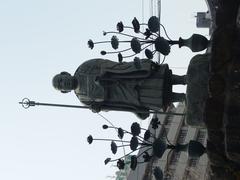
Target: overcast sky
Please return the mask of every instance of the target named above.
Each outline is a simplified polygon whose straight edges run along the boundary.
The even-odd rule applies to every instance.
[[[51,82],[53,76],[63,70],[73,73],[80,64],[89,59],[99,57],[99,51],[107,45],[91,51],[87,46],[88,39],[99,40],[107,40],[102,35],[102,31],[115,30],[116,23],[120,21],[130,25],[133,18],[137,17],[140,22],[150,17],[150,0],[141,1],[137,0],[88,0],[84,1],[76,0],[9,0],[0,2],[0,78],[1,86],[0,147],[0,179],[5,180],[78,180],[82,179],[99,180],[107,179],[107,176],[114,176],[117,169],[110,164],[105,166],[103,162],[106,157],[119,157],[123,154],[121,150],[116,156],[112,156],[109,142],[96,142],[89,146],[85,138],[90,134],[96,137],[117,137],[113,130],[106,131],[101,129],[102,124],[106,123],[101,117],[88,110],[55,108],[49,107],[36,107],[25,110],[18,103],[22,98],[27,97],[34,101],[73,104],[80,104],[74,93],[62,94],[53,89]],[[196,29],[196,21],[194,17],[198,11],[206,11],[205,0],[162,0],[162,22],[166,27],[170,37],[175,40],[180,37],[187,38],[194,33],[208,34],[207,29]],[[185,67],[185,69],[173,69],[174,74],[184,74],[190,59],[195,54],[185,47],[180,50],[172,47],[172,54],[165,60],[172,67]],[[102,114],[116,125],[129,129],[131,123],[136,121],[140,122],[132,113],[107,112]],[[185,91],[180,86],[176,91]],[[113,60],[118,60],[113,57],[108,57]],[[146,119],[145,124],[150,121]]]

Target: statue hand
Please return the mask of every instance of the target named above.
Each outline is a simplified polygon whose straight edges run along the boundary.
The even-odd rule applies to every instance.
[[[98,104],[93,104],[89,106],[91,107],[89,108],[93,111],[91,112],[97,113],[101,111],[101,106]]]

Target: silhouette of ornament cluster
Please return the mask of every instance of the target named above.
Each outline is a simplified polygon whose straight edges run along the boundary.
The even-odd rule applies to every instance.
[[[125,57],[126,58],[132,57],[138,54],[144,50],[145,52],[145,56],[149,59],[153,59],[155,53],[158,52],[166,56],[170,53],[171,45],[178,44],[179,47],[186,46],[190,48],[194,52],[202,51],[207,48],[209,42],[203,35],[193,34],[190,38],[185,40],[180,37],[178,41],[174,41],[170,39],[166,31],[165,27],[161,24],[159,20],[156,16],[149,17],[148,24],[144,23],[140,24],[136,17],[132,21],[132,26],[125,26],[121,21],[117,23],[116,27],[117,31],[113,31],[105,32],[104,30],[103,35],[105,36],[109,34],[114,34],[109,41],[94,42],[91,38],[88,42],[89,49],[93,49],[96,44],[106,43],[110,43],[114,51],[108,52],[104,50],[100,51],[102,55],[111,54],[118,54],[118,61],[121,63]],[[130,47],[126,49],[121,50],[117,50],[119,47],[120,43],[129,43]],[[131,29],[138,35],[131,35],[123,32],[126,29]],[[160,27],[162,27],[168,40],[160,36]],[[130,40],[121,40],[115,35],[119,35],[132,38]],[[146,25],[145,32],[140,31],[141,27]],[[128,52],[133,50],[133,54],[127,55],[123,55]],[[153,50],[149,49],[150,46],[153,46],[155,48]]]
[[[95,138],[91,135],[87,136],[87,140],[90,145],[94,141],[109,141],[111,142],[110,146],[111,152],[115,155],[120,147],[124,147],[128,146],[131,150],[129,153],[119,158],[113,159],[109,157],[104,160],[105,165],[111,162],[116,162],[117,167],[120,169],[124,169],[126,164],[130,164],[130,169],[135,170],[138,164],[149,162],[153,157],[161,158],[166,150],[170,149],[169,153],[172,151],[183,151],[187,152],[190,157],[198,157],[202,156],[202,154],[206,152],[206,148],[199,142],[192,140],[186,144],[178,144],[174,145],[170,143],[165,133],[166,138],[161,137],[157,137],[148,130],[141,128],[139,123],[135,122],[131,126],[130,131],[125,130],[120,127],[116,127],[105,125],[102,126],[103,129],[115,129],[118,135],[118,139],[101,139]],[[156,130],[161,124],[158,118],[154,117],[151,121],[151,125],[152,129]],[[154,171],[159,180],[163,175],[162,170],[158,167]],[[145,147],[143,152],[138,155],[131,155],[134,152]],[[125,134],[131,135],[130,141],[124,141]],[[143,130],[143,137],[140,135]],[[130,156],[130,160],[126,159],[129,157]],[[165,142],[165,138],[166,139],[168,143]],[[121,143],[120,145],[116,143]],[[163,128],[164,130],[164,125]]]

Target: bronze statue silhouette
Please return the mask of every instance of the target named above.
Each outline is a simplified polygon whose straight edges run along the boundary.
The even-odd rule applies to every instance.
[[[80,101],[84,104],[89,106],[94,112],[114,110],[118,110],[136,112],[136,115],[143,120],[149,116],[148,110],[154,110],[165,109],[173,102],[179,102],[185,100],[185,93],[176,93],[172,92],[172,85],[179,84],[186,85],[186,76],[179,76],[172,74],[172,73],[167,64],[159,64],[147,59],[141,59],[135,58],[134,62],[123,62],[119,63],[104,59],[92,59],[85,62],[79,66],[73,76],[67,72],[62,72],[54,76],[52,82],[55,89],[60,90],[63,94],[74,90],[74,91]]]

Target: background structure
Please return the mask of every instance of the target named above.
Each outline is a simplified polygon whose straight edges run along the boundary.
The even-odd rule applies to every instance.
[[[170,153],[168,159],[167,157],[170,150],[167,150],[161,159],[156,158],[151,162],[138,165],[135,171],[129,171],[129,176],[125,179],[130,180],[135,180],[139,179],[144,180],[150,179],[155,180],[152,169],[156,166],[160,167],[164,173],[164,180],[206,180],[208,177],[208,170],[209,164],[207,154],[202,155],[200,158],[190,158],[186,152],[174,152]],[[179,143],[180,144],[186,144],[191,140],[195,140],[202,143],[206,148],[207,134],[207,130],[203,128],[198,128],[189,126],[185,123],[185,119],[181,116],[167,115],[157,115],[162,125],[163,123],[169,140],[173,144]],[[184,103],[180,103],[176,108],[172,107],[169,112],[183,113],[186,111],[186,107]],[[160,126],[157,132],[157,137],[164,137],[164,131]]]

